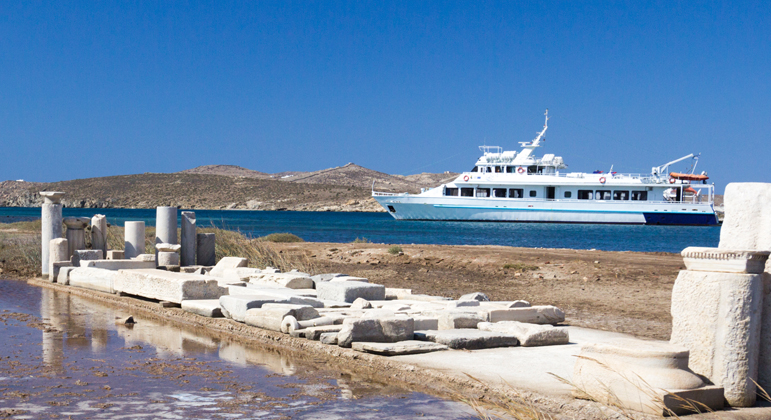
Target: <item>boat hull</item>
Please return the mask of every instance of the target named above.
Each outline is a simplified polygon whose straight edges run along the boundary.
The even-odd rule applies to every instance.
[[[396,220],[455,221],[520,222],[565,223],[622,224],[681,225],[717,225],[718,221],[712,205],[705,203],[678,203],[587,200],[546,200],[455,198],[450,200],[438,197],[400,196],[374,197]]]

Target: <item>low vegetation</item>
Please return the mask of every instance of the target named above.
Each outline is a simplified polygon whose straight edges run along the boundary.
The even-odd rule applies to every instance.
[[[371,241],[364,237],[360,238],[358,237],[351,243],[371,243],[369,242]]]
[[[389,247],[387,252],[392,255],[396,255],[404,252],[403,251],[401,247],[402,246],[395,245],[390,247]]]
[[[521,263],[508,263],[503,265],[503,270],[511,270],[521,272],[523,273],[529,271],[534,271],[539,269],[539,267],[534,265],[529,265]]]
[[[263,241],[279,243],[283,243],[304,242],[304,240],[296,235],[289,233],[274,233],[258,238],[258,239]]]

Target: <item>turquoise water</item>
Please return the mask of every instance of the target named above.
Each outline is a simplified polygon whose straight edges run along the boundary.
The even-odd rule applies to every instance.
[[[350,242],[357,238],[365,238],[375,243],[404,244],[486,245],[500,245],[522,247],[589,249],[615,251],[678,252],[689,246],[717,247],[719,240],[720,226],[660,226],[527,223],[455,222],[399,221],[384,213],[306,212],[216,210],[195,210],[198,227],[213,226],[240,231],[255,237],[277,232],[290,232],[308,241],[321,242]],[[155,209],[88,209],[64,208],[64,216],[91,216],[98,213],[106,215],[110,223],[121,225],[128,220],[143,220],[150,226],[154,225]],[[0,208],[0,223],[40,218],[40,208]]]

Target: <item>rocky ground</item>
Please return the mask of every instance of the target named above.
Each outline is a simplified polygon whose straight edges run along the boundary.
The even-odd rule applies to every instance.
[[[681,255],[660,253],[614,252],[560,249],[536,249],[486,246],[401,245],[401,253],[389,254],[390,245],[359,243],[292,243],[275,245],[283,254],[302,262],[303,269],[316,272],[338,272],[364,277],[387,287],[410,288],[416,293],[457,297],[463,294],[479,291],[485,293],[493,300],[511,300],[524,299],[538,305],[553,304],[565,310],[568,324],[667,340],[671,331],[670,301],[673,284],[679,270],[684,268]]]

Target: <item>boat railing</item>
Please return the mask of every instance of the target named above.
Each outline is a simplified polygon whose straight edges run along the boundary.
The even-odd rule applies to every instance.
[[[408,193],[394,193],[382,192],[372,191],[372,196],[399,196],[408,195]]]

